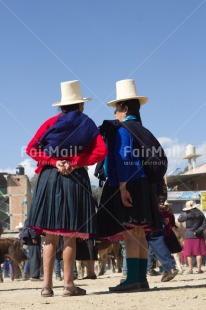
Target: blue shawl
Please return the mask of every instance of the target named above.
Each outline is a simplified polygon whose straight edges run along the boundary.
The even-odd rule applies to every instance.
[[[86,115],[79,111],[73,111],[66,114],[61,115],[53,126],[49,128],[39,141],[48,156],[57,157],[72,156],[77,155],[81,150],[91,143],[94,138],[98,135],[99,131],[97,127],[93,121]]]

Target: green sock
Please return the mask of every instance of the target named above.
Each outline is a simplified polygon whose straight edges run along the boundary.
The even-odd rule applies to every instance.
[[[143,282],[147,281],[147,276],[146,278],[147,272],[147,259],[139,259],[139,282]]]
[[[140,282],[139,277],[139,258],[127,258],[127,277],[125,281],[120,284],[121,286],[124,285],[131,284],[133,283]]]

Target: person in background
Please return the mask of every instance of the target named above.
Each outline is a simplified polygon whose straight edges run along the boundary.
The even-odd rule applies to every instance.
[[[127,259],[126,254],[126,244],[125,240],[121,241],[120,242],[120,243],[122,247],[121,251],[122,259],[122,271],[123,277],[124,275],[126,279],[127,273],[127,264],[126,257]]]
[[[171,252],[167,245],[165,241],[166,240],[165,235],[166,235],[165,226],[165,217],[164,217],[162,209],[165,209],[165,202],[167,206],[167,190],[166,185],[164,181],[164,179],[162,179],[162,181],[157,184],[157,198],[158,202],[159,212],[162,222],[162,229],[159,231],[149,232],[146,234],[146,238],[148,242],[148,244],[156,258],[162,266],[160,267],[161,273],[163,273],[161,280],[161,282],[166,282],[170,281],[178,274],[178,270],[177,270],[175,265],[176,265],[174,258],[171,254]],[[166,221],[166,225],[170,222]],[[167,229],[171,228],[168,225]],[[170,234],[170,230],[169,229],[168,234]]]
[[[64,242],[63,238],[64,237],[60,236],[57,244],[56,250],[56,254],[54,266],[55,272],[56,280],[61,281],[62,281],[62,269],[61,265],[62,257]]]
[[[157,260],[155,255],[154,252],[149,244],[148,245],[148,260],[147,271],[148,275],[153,276],[157,276],[161,274],[154,269],[157,267]]]
[[[185,206],[182,210],[182,212],[178,218],[178,222],[185,222],[186,226],[184,238],[184,242],[183,253],[187,257],[189,269],[188,274],[193,274],[193,256],[196,256],[197,266],[197,273],[201,273],[205,272],[201,269],[202,265],[202,256],[206,256],[206,247],[203,233],[204,229],[205,217],[202,211],[201,211],[196,207],[200,206],[191,200],[187,201]]]
[[[23,245],[23,249],[25,245],[28,247],[28,253],[26,252],[28,258],[29,258],[28,262],[25,263],[24,269],[25,273],[25,278],[27,278],[28,274],[28,272],[27,267],[29,270],[30,280],[33,281],[38,281],[40,280],[41,272],[41,236],[38,234],[36,234],[35,230],[31,229],[27,227],[28,221],[27,219],[25,223],[20,238],[20,240]],[[27,266],[27,263],[28,263],[29,266]]]
[[[32,281],[36,281],[40,280],[41,272],[41,236],[35,233],[35,230],[31,229],[30,228],[31,242],[29,245],[29,261],[30,279]]]
[[[179,254],[182,250],[182,246],[181,246],[179,241],[176,236],[174,229],[176,230],[178,229],[176,224],[175,223],[175,219],[174,215],[173,210],[170,205],[173,205],[166,200],[165,202],[160,204],[160,212],[164,219],[164,238],[166,245],[170,251],[174,258],[177,266],[178,268],[178,273],[182,275],[183,271],[180,261],[180,257]]]
[[[20,239],[21,238],[21,234],[23,230],[24,225],[23,224],[21,221],[15,228],[17,231],[18,229],[18,232],[15,236],[15,238]]]
[[[42,297],[49,297],[53,296],[53,282],[52,278],[53,274],[56,251],[59,236],[63,236],[64,242],[63,254],[64,268],[64,278],[63,297],[87,294],[85,290],[74,285],[73,271],[76,253],[76,237],[87,239],[96,234],[95,206],[92,195],[90,182],[87,170],[84,167],[88,165],[92,165],[104,159],[107,153],[107,149],[96,125],[88,116],[83,113],[84,107],[84,103],[92,99],[90,98],[83,98],[80,87],[79,81],[74,80],[61,83],[61,101],[53,104],[56,107],[60,107],[61,113],[56,116],[49,119],[42,125],[28,145],[26,151],[28,155],[38,162],[37,166],[36,173],[40,173],[35,191],[34,192],[28,216],[28,227],[33,229],[40,234],[45,234],[45,244],[43,250],[43,262],[44,276],[43,287],[41,293]]]
[[[98,256],[98,251],[95,245],[95,241],[90,239],[86,240],[77,239],[77,243],[76,248],[77,246],[76,259],[78,261],[83,261],[86,263],[87,275],[87,276],[82,279],[90,279],[94,280],[97,279],[94,268],[95,264],[95,260],[96,262],[98,259],[97,254]]]
[[[24,280],[26,280],[30,279],[30,265],[29,258],[30,260],[29,250],[28,246],[23,246],[25,255],[27,256],[28,260],[24,262]]]
[[[0,248],[0,283],[4,282],[3,281],[3,275],[1,267],[1,264],[3,264],[5,260],[2,252]],[[1,222],[1,219],[0,221],[0,237],[1,239],[1,235],[3,234],[3,226]]]

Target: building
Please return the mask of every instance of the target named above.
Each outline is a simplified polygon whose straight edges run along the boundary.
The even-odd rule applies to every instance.
[[[172,203],[173,207],[174,213],[178,216],[182,209],[186,201],[193,200],[197,203],[201,204],[200,208],[206,216],[206,163],[196,167],[196,158],[202,155],[196,154],[194,145],[188,145],[186,148],[186,156],[183,158],[188,160],[188,168],[186,172],[180,174],[167,176],[168,196],[168,200]]]
[[[15,230],[15,226],[20,222],[24,223],[28,213],[28,209],[30,205],[31,199],[31,185],[28,177],[24,173],[24,169],[22,166],[18,166],[16,170],[16,174],[0,173],[0,219],[2,223],[5,230]]]

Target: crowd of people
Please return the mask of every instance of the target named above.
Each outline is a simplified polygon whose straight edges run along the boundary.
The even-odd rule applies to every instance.
[[[135,151],[137,147],[136,138],[138,134],[138,128],[142,127],[140,112],[140,107],[148,101],[147,97],[138,95],[134,79],[128,79],[116,82],[116,99],[107,103],[109,107],[114,108],[115,122],[105,122],[98,128],[92,119],[83,113],[84,109],[84,103],[92,100],[82,96],[79,81],[70,81],[61,83],[61,100],[52,105],[61,109],[59,114],[47,120],[38,130],[28,145],[26,151],[28,155],[38,162],[36,171],[39,175],[26,222],[20,228],[18,236],[23,244],[27,246],[27,254],[29,265],[25,263],[24,269],[26,277],[32,280],[39,280],[43,274],[42,297],[50,297],[54,296],[53,285],[53,275],[54,269],[57,280],[63,280],[63,297],[85,295],[87,291],[75,285],[74,281],[77,277],[75,260],[87,260],[87,279],[96,279],[94,264],[97,259],[97,253],[93,240],[108,240],[114,242],[121,242],[122,247],[124,279],[114,287],[108,288],[112,292],[117,292],[149,290],[147,275],[155,275],[157,264],[161,267],[162,276],[161,281],[166,282],[172,280],[178,273],[177,267],[181,268],[178,252],[182,252],[182,248],[174,232],[176,226],[172,209],[167,200],[167,189],[162,175],[155,175],[156,181],[152,181],[140,154]],[[185,239],[183,253],[187,259],[189,268],[188,274],[193,273],[193,257],[196,257],[198,273],[202,273],[202,256],[206,256],[206,249],[203,232],[206,227],[204,215],[193,201],[188,201],[177,221],[186,223]],[[90,181],[86,166],[102,163],[101,167],[104,177],[104,185],[100,201],[97,210],[95,200],[92,194]],[[44,244],[42,252],[41,235],[44,236]],[[135,131],[131,132],[127,126]]]

